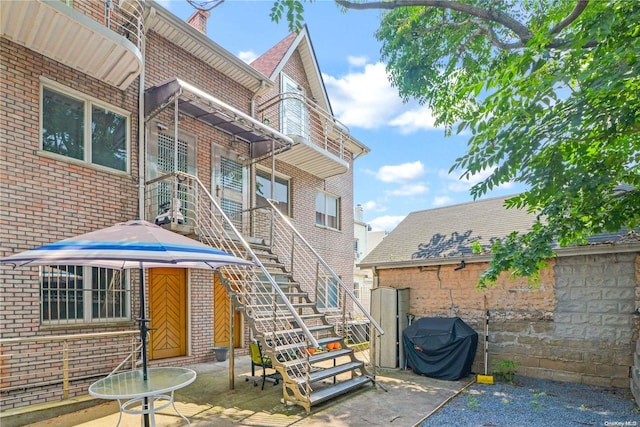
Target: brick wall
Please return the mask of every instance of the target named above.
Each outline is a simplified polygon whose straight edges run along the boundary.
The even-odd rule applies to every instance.
[[[2,89],[0,100],[0,176],[1,187],[0,222],[0,257],[138,217],[138,201],[137,82],[124,92],[0,37],[0,73]],[[40,91],[41,77],[130,113],[130,173],[122,173],[50,155],[40,150]],[[15,268],[3,264],[0,268],[0,335],[3,339],[10,338],[126,330],[136,327],[133,321],[105,325],[47,326],[40,323],[40,298],[38,268]],[[59,367],[52,360],[60,356],[59,342],[55,348],[41,343],[29,343],[16,346],[3,346],[2,353],[16,355],[17,364],[0,368],[3,388],[28,385],[36,369],[41,365],[49,374]],[[19,397],[3,394],[2,409],[45,401],[61,400],[62,389],[58,383],[50,387],[41,387]],[[122,339],[113,339],[110,346],[98,341],[91,345],[84,344],[77,355],[81,360],[101,356],[108,364],[112,353],[104,349],[123,348]],[[72,383],[69,395],[86,394],[86,381]],[[90,376],[97,373],[85,367],[80,376]]]
[[[0,204],[0,225],[2,229],[0,256],[6,255],[138,217],[138,82],[134,81],[127,90],[121,91],[0,37],[0,83],[3,95],[0,99],[0,124],[5,131],[0,134],[0,194],[6,203]],[[88,165],[66,161],[40,152],[40,77],[45,78],[130,112],[130,174],[114,173]],[[351,170],[343,176],[322,180],[292,166],[278,162],[278,170],[291,177],[293,216],[303,234],[348,284],[352,281],[353,257],[353,175]],[[0,313],[2,338],[98,332],[135,329],[138,325],[133,320],[116,324],[49,327],[40,326],[38,273],[37,268],[14,270],[7,266],[0,266]],[[147,38],[145,83],[147,87],[178,77],[215,96],[245,113],[250,114],[252,92],[151,31]],[[213,360],[211,349],[213,341],[213,282],[210,272],[192,271],[190,275],[190,353],[178,362],[186,364]],[[212,146],[229,147],[231,139],[228,135],[180,114],[179,129],[197,140],[197,170],[205,186],[210,189]],[[315,190],[324,190],[341,198],[341,230],[329,230],[315,226]],[[60,391],[44,390],[30,394],[29,400],[2,398],[4,409],[45,401],[60,400]],[[285,69],[311,92],[299,57],[296,53]],[[137,317],[139,303],[137,274],[132,276],[132,320]],[[154,119],[173,126],[173,108],[167,108]],[[31,344],[2,351],[24,353],[36,351],[39,344]],[[41,359],[33,358],[23,365],[25,370],[51,358],[43,353]],[[88,355],[98,352],[108,353],[103,347],[89,345]],[[87,394],[84,382],[69,395]],[[176,363],[175,359],[152,361],[152,365]],[[235,150],[248,157],[248,146],[241,146]],[[8,373],[0,365],[0,377],[5,378]],[[123,345],[113,340],[113,347]],[[91,2],[94,7],[103,3]],[[8,386],[3,378],[2,387]]]
[[[479,333],[479,343],[473,372],[483,372],[483,297],[487,296],[490,314],[489,365],[504,360],[518,362],[518,375],[597,385],[629,388],[629,372],[634,363],[633,351],[636,347],[638,318],[632,313],[639,304],[638,254],[631,254],[561,257],[542,273],[540,288],[529,289],[526,281],[513,281],[503,275],[496,286],[483,292],[475,289],[475,284],[485,264],[468,264],[465,269],[454,271],[455,265],[379,270],[379,286],[410,287],[410,311],[419,318],[429,316],[460,317]]]

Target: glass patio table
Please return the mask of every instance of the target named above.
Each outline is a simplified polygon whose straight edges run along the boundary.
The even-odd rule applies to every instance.
[[[178,411],[174,403],[174,391],[190,384],[196,380],[196,372],[187,368],[173,367],[148,368],[147,381],[143,380],[143,370],[136,370],[115,374],[99,380],[89,387],[89,395],[102,399],[117,400],[120,408],[120,416],[117,422],[119,426],[123,413],[149,415],[152,427],[155,427],[154,413],[171,405],[177,414],[181,417],[190,425],[189,420]]]

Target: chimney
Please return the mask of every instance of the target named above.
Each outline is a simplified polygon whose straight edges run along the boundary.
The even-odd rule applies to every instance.
[[[210,12],[200,9],[196,9],[196,10],[186,22],[194,28],[206,35],[206,24],[207,20],[210,15]]]
[[[361,204],[359,204],[355,206],[354,219],[356,222],[363,222],[363,207]]]

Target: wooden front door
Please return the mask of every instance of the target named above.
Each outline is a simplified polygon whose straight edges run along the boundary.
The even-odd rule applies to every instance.
[[[214,277],[214,346],[223,346],[228,347],[230,340],[230,302],[227,290],[220,282],[217,273]],[[234,347],[241,347],[242,343],[242,314],[238,311],[234,310],[233,314],[234,318]]]
[[[156,268],[149,270],[149,302],[150,334],[149,355],[150,359],[159,359],[186,355],[187,329],[187,293],[186,270],[177,268]]]

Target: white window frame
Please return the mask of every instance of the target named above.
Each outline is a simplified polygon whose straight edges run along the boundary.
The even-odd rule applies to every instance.
[[[281,132],[286,135],[291,135],[298,136],[309,139],[309,114],[305,104],[305,96],[304,89],[295,81],[284,73],[281,73],[281,93],[286,94],[280,108],[281,120]]]
[[[317,289],[316,300],[316,307],[321,311],[329,311],[334,310],[340,307],[340,286],[338,282],[334,277],[328,276],[322,276],[317,279],[319,281]]]
[[[124,288],[119,288],[111,293],[111,297],[120,293],[124,293],[121,310],[124,311],[124,316],[109,316],[101,317],[93,315],[93,300],[96,295],[105,292],[104,288],[93,289],[93,268],[99,267],[79,266],[75,268],[82,268],[82,290],[69,290],[69,285],[64,283],[64,278],[58,276],[59,284],[57,288],[45,288],[44,281],[45,275],[51,280],[56,280],[55,276],[49,272],[63,266],[44,266],[39,269],[40,295],[40,317],[42,324],[46,326],[65,325],[78,325],[126,322],[131,321],[131,285],[129,270],[116,270],[100,268],[100,270],[108,270],[120,275]],[[77,318],[51,319],[51,313],[45,319],[45,304],[55,304],[58,312],[63,306],[67,309],[76,307],[75,303],[69,303],[69,296],[78,292],[82,292],[82,318]],[[56,297],[55,293],[66,292],[66,299],[62,300],[59,295],[55,302],[46,302],[47,298]]]
[[[278,180],[286,182],[287,192],[287,202],[286,209],[280,209],[281,204],[278,202],[278,209],[284,214],[291,217],[291,196],[292,198],[291,177],[275,172],[276,184]],[[257,192],[257,185],[258,173],[267,174],[271,180],[272,172],[269,168],[258,166],[256,168],[256,187],[254,190],[256,194],[256,198],[258,197]],[[261,196],[267,199],[271,199],[271,194],[266,194]],[[281,202],[277,198],[276,201]]]
[[[130,174],[131,170],[131,113],[125,110],[103,102],[98,99],[75,90],[43,77],[40,78],[39,100],[39,153],[48,156],[63,160],[67,162],[91,166],[91,167],[119,174]],[[46,150],[44,148],[43,134],[44,124],[44,89],[50,90],[83,103],[84,130],[83,134],[84,152],[83,159],[78,159]],[[118,169],[92,162],[92,108],[94,106],[124,117],[126,121],[125,134],[126,159],[125,166],[125,170]]]
[[[321,190],[317,190],[315,198],[315,222],[316,226],[333,230],[341,230],[341,198],[335,195],[326,192]],[[327,214],[328,200],[335,200],[336,206],[336,227],[331,226],[327,224]],[[318,211],[317,204],[318,196],[322,196],[324,203],[323,208],[325,209],[322,211]],[[324,221],[321,223],[317,222],[319,221],[318,214],[324,215]]]

